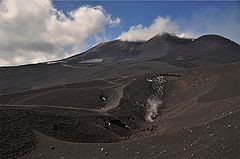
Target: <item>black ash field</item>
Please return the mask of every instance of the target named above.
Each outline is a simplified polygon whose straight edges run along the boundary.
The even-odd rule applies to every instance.
[[[58,61],[13,67],[0,67],[0,158],[40,159],[117,158],[173,158],[177,159],[194,158],[200,159],[211,158],[240,159],[240,45],[219,35],[205,35],[196,39],[182,39],[167,33],[160,36],[158,35],[145,42],[125,42],[118,40],[100,44],[84,53]]]

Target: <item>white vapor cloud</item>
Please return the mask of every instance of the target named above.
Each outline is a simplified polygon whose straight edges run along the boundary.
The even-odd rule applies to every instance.
[[[135,25],[130,27],[128,31],[122,33],[118,38],[124,41],[143,41],[148,40],[154,36],[158,34],[163,34],[161,33],[168,32],[174,34],[180,37],[191,38],[196,38],[205,34],[216,34],[224,36],[236,42],[240,42],[240,9],[224,9],[212,8],[208,8],[203,10],[198,10],[192,13],[188,20],[183,17],[180,19],[172,19],[168,17],[163,17],[159,16],[155,19],[153,21],[149,26],[144,26],[141,24]]]
[[[161,104],[162,105],[163,102],[156,97],[152,96],[148,98],[147,101],[147,106],[148,106],[147,108],[145,117],[146,121],[153,122],[155,117],[157,116],[158,112],[158,108]]]
[[[107,13],[102,6],[82,6],[75,10],[71,11],[65,15],[62,11],[55,9],[51,1],[49,0],[33,0],[29,1],[25,0],[4,0],[0,2],[0,66],[7,65],[15,65],[31,63],[35,63],[63,58],[65,57],[81,51],[86,48],[86,41],[90,38],[96,38],[98,41],[103,38],[106,27],[113,27],[119,25],[121,21],[119,18],[113,19],[110,14]]]
[[[190,34],[184,33],[180,33],[179,30],[179,25],[173,21],[168,17],[164,17],[158,16],[157,18],[153,20],[153,23],[149,26],[147,27],[146,25],[145,27],[142,25],[141,24],[130,27],[130,28],[127,32],[123,32],[118,38],[124,41],[143,41],[148,40],[154,36],[165,32],[173,33],[179,36],[184,37],[190,36]]]

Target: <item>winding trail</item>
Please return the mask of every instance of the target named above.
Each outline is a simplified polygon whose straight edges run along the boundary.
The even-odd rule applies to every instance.
[[[124,86],[120,86],[122,87],[118,87],[114,89],[118,92],[115,94],[115,97],[113,97],[114,99],[107,102],[104,108],[100,109],[98,109],[100,113],[101,112],[106,112],[115,108],[118,106],[120,101],[123,96],[123,92]]]
[[[113,109],[117,107],[118,106],[120,101],[123,96],[123,90],[126,85],[119,84],[115,82],[109,81],[106,82],[116,85],[118,85],[114,88],[113,88],[117,93],[113,95],[112,99],[108,101],[107,102],[104,108],[100,109],[91,109],[75,107],[70,107],[72,106],[67,107],[51,105],[40,105],[36,104],[32,105],[28,105],[10,104],[0,104],[0,107],[30,107],[34,108],[38,107],[43,108],[55,108],[60,109],[75,110],[79,110],[95,112],[110,115],[106,112]]]
[[[119,104],[121,99],[123,96],[123,91],[127,84],[121,84],[111,81],[103,80],[114,85],[115,85],[119,86],[113,89],[115,89],[117,93],[113,100],[109,101],[108,102],[105,106],[104,108],[98,110],[101,112],[106,112],[115,108],[118,107]],[[124,79],[123,77],[122,79]]]
[[[73,110],[83,110],[87,111],[100,112],[96,110],[98,109],[89,109],[85,108],[71,107],[54,106],[50,105],[23,105],[7,104],[0,104],[0,107],[35,107],[50,108],[64,109]]]

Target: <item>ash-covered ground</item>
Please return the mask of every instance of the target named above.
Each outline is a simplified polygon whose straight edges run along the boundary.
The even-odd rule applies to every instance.
[[[146,42],[134,43],[115,41],[100,45],[86,52],[64,60],[39,64],[14,67],[0,67],[0,74],[0,147],[0,157],[4,159],[9,158],[57,159],[100,158],[145,158],[215,158],[236,159],[240,158],[240,80],[239,45],[229,40],[219,36],[204,36],[194,40],[180,38],[166,34],[162,36],[157,36]],[[211,43],[211,50],[207,49]],[[207,58],[210,51],[211,57]]]

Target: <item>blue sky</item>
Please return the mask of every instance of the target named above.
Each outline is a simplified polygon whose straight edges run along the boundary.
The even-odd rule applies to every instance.
[[[176,1],[129,1],[131,2],[125,1],[54,1],[53,3],[55,7],[61,10],[65,13],[78,8],[83,5],[88,5],[93,6],[100,5],[110,14],[114,17],[119,17],[121,20],[121,24],[117,27],[107,29],[107,35],[109,39],[113,39],[119,36],[121,32],[126,31],[132,26],[140,24],[144,26],[149,26],[157,16],[166,17],[170,17],[174,22],[178,23],[181,31],[185,31],[191,25],[196,25],[197,18],[201,17],[201,14],[206,17],[211,16],[209,21],[213,21],[212,27],[219,27],[218,24],[225,23],[225,19],[221,18],[223,15],[227,18],[229,13],[229,19],[240,20],[240,1]],[[204,34],[212,33],[219,34],[227,37],[239,43],[240,39],[237,37],[240,37],[239,32],[234,36],[232,36],[236,33],[221,33],[225,31],[214,31],[206,29],[203,25],[203,27],[195,28],[195,32],[199,32],[199,35]],[[226,28],[222,28],[223,30]]]

